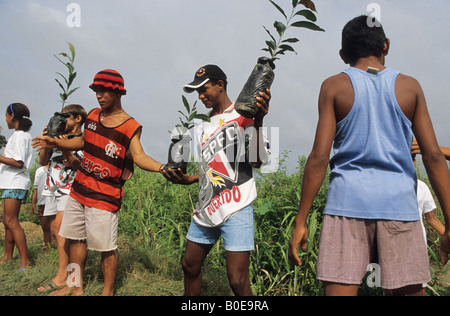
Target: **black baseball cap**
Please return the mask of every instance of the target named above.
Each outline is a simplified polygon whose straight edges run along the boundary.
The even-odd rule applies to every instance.
[[[183,89],[186,93],[191,93],[203,86],[212,79],[219,80],[227,81],[227,75],[223,72],[221,68],[215,65],[207,65],[200,68],[195,74],[194,81],[189,84],[184,86]]]

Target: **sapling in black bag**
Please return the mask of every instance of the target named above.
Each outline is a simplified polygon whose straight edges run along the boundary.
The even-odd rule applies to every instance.
[[[264,92],[272,86],[275,78],[275,74],[274,72],[275,66],[272,60],[266,57],[259,58],[257,63],[242,91],[236,101],[235,106],[236,111],[243,116],[249,118],[254,118],[258,111],[257,102],[256,98],[259,97],[259,92]]]
[[[169,148],[168,162],[165,166],[164,170],[168,171],[170,169],[176,171],[180,168],[185,175],[187,172],[187,168],[190,156],[190,145],[191,137],[185,134],[183,135],[172,135],[172,142]]]
[[[55,112],[54,116],[51,118],[48,124],[47,129],[47,136],[52,137],[57,137],[65,134],[66,129],[67,117],[71,114],[65,113],[63,113]]]

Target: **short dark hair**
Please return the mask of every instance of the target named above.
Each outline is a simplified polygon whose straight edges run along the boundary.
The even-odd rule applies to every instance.
[[[344,28],[342,34],[342,54],[347,58],[350,63],[354,63],[361,58],[373,56],[379,57],[383,54],[385,45],[387,38],[385,33],[381,24],[375,23],[377,26],[370,26],[367,20],[372,18],[364,15],[352,19]]]
[[[217,85],[219,81],[222,81],[224,84],[224,90],[227,91],[228,81],[225,79],[217,79],[211,78],[210,81],[211,85],[215,86],[216,85]]]
[[[75,104],[71,104],[69,105],[68,105],[63,108],[63,112],[69,113],[73,115],[73,116],[77,116],[80,115],[82,119],[81,124],[82,125],[84,124],[88,115],[86,111],[81,105]]]

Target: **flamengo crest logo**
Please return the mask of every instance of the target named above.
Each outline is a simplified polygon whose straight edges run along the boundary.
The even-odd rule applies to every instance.
[[[120,149],[113,141],[109,141],[111,142],[107,145],[106,144],[105,151],[106,155],[112,158],[118,158],[118,156],[120,153]]]

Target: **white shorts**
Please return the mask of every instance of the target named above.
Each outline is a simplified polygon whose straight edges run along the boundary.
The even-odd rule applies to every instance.
[[[59,212],[64,212],[67,202],[69,196],[68,195],[64,195],[59,197],[53,196],[47,196],[45,204],[45,207],[43,216],[54,216]]]
[[[87,249],[100,252],[109,252],[117,249],[118,217],[118,212],[114,213],[107,211],[85,206],[71,197],[69,197],[64,214],[59,234],[63,237],[70,240],[83,241],[87,241]]]

